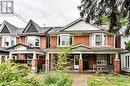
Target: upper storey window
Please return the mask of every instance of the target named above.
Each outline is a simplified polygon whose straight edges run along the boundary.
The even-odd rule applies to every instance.
[[[13,14],[14,10],[14,2],[11,0],[5,0],[0,2],[1,4],[1,14]]]
[[[16,37],[8,36],[3,36],[2,39],[2,47],[8,47],[12,46],[16,44]]]
[[[91,34],[90,37],[90,45],[93,46],[106,46],[107,44],[107,35],[102,33],[94,33],[96,34]]]
[[[39,47],[40,43],[40,37],[38,36],[28,36],[27,39],[27,45],[28,45],[32,47]]]
[[[69,34],[60,34],[58,37],[58,43],[60,47],[70,47],[68,46],[72,45],[72,36]]]

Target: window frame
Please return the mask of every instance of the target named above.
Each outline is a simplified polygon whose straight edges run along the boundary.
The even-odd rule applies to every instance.
[[[107,46],[107,39],[108,41],[107,37],[108,39],[107,34],[101,33],[95,33],[90,35],[89,36],[89,40],[90,44],[88,45],[93,46],[98,46],[96,47],[100,46],[98,47],[103,46]],[[97,35],[101,36],[102,41],[101,39],[101,45],[97,45],[96,42],[96,37]]]
[[[15,45],[16,45],[16,37],[14,36],[2,36],[2,47],[8,47]],[[8,46],[5,45],[5,38],[9,37],[7,38],[9,38],[8,41],[9,42]],[[12,38],[14,42],[14,44],[12,44],[12,43]]]
[[[99,54],[97,55],[97,60],[96,60],[96,63],[97,65],[107,65],[107,55],[104,54]],[[99,61],[101,64],[99,64]],[[101,58],[101,59],[98,59]],[[100,62],[101,61],[101,62]]]
[[[124,58],[124,67],[129,68],[130,68],[130,55],[128,54],[129,55],[125,55]]]
[[[68,47],[72,45],[73,45],[73,36],[70,34],[61,34],[57,36],[58,41],[57,39],[58,48],[59,47]],[[66,42],[64,46],[62,43],[63,40],[61,40],[61,36],[68,36],[69,41],[67,42],[70,42],[70,37],[71,39],[71,43],[68,43],[66,46]]]
[[[1,5],[1,14],[13,14],[14,12],[14,1],[12,0],[8,0],[4,1],[0,1]],[[11,5],[11,7],[8,7],[8,3],[12,4]],[[5,6],[3,6],[4,4],[2,3],[5,3]],[[4,11],[5,8],[5,13]],[[10,9],[11,9],[11,10],[10,11]]]
[[[40,46],[40,36],[31,36],[27,36],[27,45],[31,47],[41,47]],[[30,45],[28,41],[29,41],[29,37],[32,38],[34,39],[32,39],[34,43],[33,44],[32,46]],[[36,38],[38,37],[39,41],[39,45],[37,46],[36,45]]]

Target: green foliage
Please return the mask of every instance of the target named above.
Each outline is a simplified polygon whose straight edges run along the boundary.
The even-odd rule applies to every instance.
[[[125,42],[125,48],[130,51],[130,40],[127,42]]]
[[[68,69],[66,65],[67,64],[67,60],[71,51],[71,48],[62,48],[60,49],[59,50],[59,54],[57,54],[57,58],[58,58],[56,66],[56,69],[61,71],[62,72],[68,71],[66,70]]]
[[[37,81],[33,78],[31,78],[27,77],[28,73],[29,73],[30,69],[29,67],[18,64],[12,64],[2,63],[4,64],[0,64],[0,86],[35,86],[33,85],[38,86],[39,86],[39,82]]]
[[[99,76],[94,75],[90,75],[87,80],[88,80],[88,85],[91,86],[130,86],[130,82],[128,81],[130,81],[130,77],[129,76],[119,75],[107,74],[109,75],[99,75],[101,76],[97,75]]]
[[[71,86],[71,81],[72,83],[71,78],[68,74],[59,72],[57,72],[51,71],[53,72],[48,72],[43,75],[43,78],[41,82],[42,82],[41,86]]]

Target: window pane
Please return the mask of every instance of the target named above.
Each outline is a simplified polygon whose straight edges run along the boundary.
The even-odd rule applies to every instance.
[[[35,46],[39,46],[39,37],[34,37],[36,38],[35,41]]]
[[[96,35],[96,45],[102,45],[102,35]]]
[[[4,46],[9,46],[9,42],[10,38],[8,37],[4,37]]]

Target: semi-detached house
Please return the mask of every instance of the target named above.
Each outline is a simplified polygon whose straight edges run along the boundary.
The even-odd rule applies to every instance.
[[[76,20],[63,27],[41,27],[31,20],[28,23],[25,28],[18,28],[11,24],[5,21],[3,23],[1,26],[0,33],[1,48],[0,52],[1,62],[3,62],[7,60],[12,60],[16,63],[20,63],[25,64],[31,66],[33,71],[46,70],[44,71],[54,70],[57,58],[57,54],[61,52],[57,51],[61,48],[70,47],[72,48],[70,54],[71,54],[67,60],[68,61],[66,65],[67,66],[69,66],[70,70],[73,71],[77,71],[81,73],[85,71],[89,71],[104,70],[104,71],[108,70],[113,71],[117,73],[121,72],[120,66],[119,51],[123,50],[120,48],[115,48],[115,34],[110,33],[105,30],[104,28],[95,26],[91,24],[87,23],[81,18],[80,18]]]

